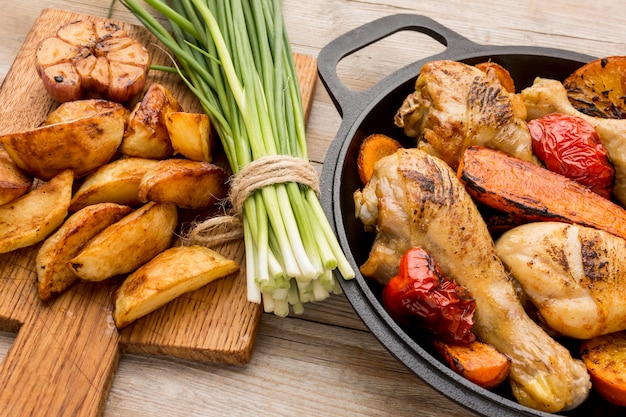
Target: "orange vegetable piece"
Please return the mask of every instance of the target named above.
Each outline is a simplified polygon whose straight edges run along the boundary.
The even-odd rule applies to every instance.
[[[581,357],[587,367],[588,371],[590,375],[592,384],[598,393],[608,401],[619,406],[626,406],[626,332],[622,331],[593,338],[581,342]]]
[[[457,175],[470,195],[478,201],[488,206],[515,216],[524,221],[560,221],[600,229],[626,239],[626,209],[595,193],[588,188],[564,176],[548,170],[534,163],[522,160],[500,151],[480,146],[471,146],[465,150],[460,162]]]
[[[492,345],[476,340],[467,345],[448,343],[438,339],[433,341],[433,343],[437,351],[443,358],[446,363],[456,372],[462,376],[478,385],[487,389],[491,389],[496,387],[504,381],[508,376],[511,364],[511,359],[507,356],[495,349]]]
[[[505,89],[508,93],[515,93],[515,86],[514,81],[511,76],[508,70],[496,63],[490,61],[486,62],[483,62],[475,65],[477,68],[486,73],[488,69],[493,70],[500,83]]]
[[[383,134],[372,134],[364,139],[360,147],[357,159],[357,165],[359,176],[363,184],[367,184],[373,175],[375,162],[384,157],[394,153],[403,146],[401,144],[392,138]]]

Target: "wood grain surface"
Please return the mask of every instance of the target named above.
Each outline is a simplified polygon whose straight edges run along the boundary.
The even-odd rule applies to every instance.
[[[166,356],[129,353],[122,355],[104,409],[104,417],[125,417],[290,416],[463,417],[476,415],[466,409],[469,398],[451,399],[433,389],[399,363],[365,327],[344,296],[334,296],[326,301],[306,306],[304,314],[281,318],[262,313],[252,356],[247,364],[235,366]],[[315,57],[324,46],[346,32],[378,18],[399,13],[413,13],[427,16],[475,42],[487,45],[522,45],[563,48],[597,56],[626,55],[626,4],[612,0],[554,0],[549,2],[536,0],[480,0],[282,0],[285,21],[294,52]],[[338,66],[339,77],[351,89],[361,92],[402,66],[442,50],[442,46],[425,36],[411,32],[400,32],[345,57]],[[103,17],[107,16],[112,2],[108,0],[6,0],[0,17],[0,82],[4,79],[42,8],[51,7]],[[342,118],[320,83],[316,83],[307,128],[307,138],[310,158],[320,170],[330,144],[341,126]],[[0,358],[6,362],[19,341],[19,319],[1,324],[8,331],[0,332]],[[112,5],[112,18],[126,22],[137,22],[118,1]],[[11,415],[11,406],[0,402],[0,416]]]
[[[0,404],[12,404],[10,416],[50,416],[54,415],[95,416],[102,414],[110,386],[122,352],[130,352],[169,356],[193,360],[242,365],[250,361],[258,328],[262,306],[246,301],[245,265],[243,240],[216,247],[222,255],[239,262],[240,271],[181,297],[118,332],[112,321],[112,294],[122,279],[114,278],[103,283],[79,283],[50,302],[43,303],[37,296],[34,259],[40,244],[0,256],[0,331],[19,331],[15,343],[0,367]],[[48,96],[35,70],[34,59],[36,48],[41,40],[53,34],[60,25],[81,19],[97,18],[56,9],[44,9],[25,40],[0,90],[0,134],[37,127],[57,103]],[[150,71],[147,84],[157,82],[167,86],[178,99],[185,111],[201,112],[197,101],[177,75]],[[315,58],[297,53],[296,61],[306,114],[309,108],[316,77]],[[132,37],[149,47],[154,64],[167,65],[169,59],[152,36],[143,28],[118,22],[124,26]],[[197,214],[185,213],[180,218],[192,220]]]

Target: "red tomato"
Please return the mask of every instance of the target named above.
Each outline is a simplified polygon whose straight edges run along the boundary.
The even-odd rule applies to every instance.
[[[444,276],[435,260],[422,248],[417,247],[408,250],[401,259],[398,275],[390,280],[383,290],[383,305],[393,319],[403,326],[415,324],[431,331],[444,341],[469,344],[476,339],[471,330],[474,320],[475,303],[467,290]]]
[[[594,127],[585,120],[579,117],[554,113],[541,118],[530,121],[528,125],[532,140],[533,152],[545,165],[547,169],[565,176],[586,186],[599,195],[609,198],[613,188],[615,172],[600,138]]]

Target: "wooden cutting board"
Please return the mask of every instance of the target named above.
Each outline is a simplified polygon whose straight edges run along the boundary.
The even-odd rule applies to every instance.
[[[260,305],[247,302],[243,242],[238,241],[216,248],[223,255],[236,260],[241,266],[240,272],[177,299],[166,306],[118,332],[112,321],[112,293],[121,281],[117,278],[103,283],[79,283],[51,302],[44,303],[37,297],[34,259],[39,245],[0,256],[0,330],[18,334],[0,367],[0,416],[101,416],[121,354],[125,352],[135,352],[227,364],[245,364],[250,360],[262,310]],[[47,96],[35,71],[35,50],[40,40],[53,34],[60,25],[79,19],[98,19],[60,10],[45,9],[29,33],[0,90],[0,134],[32,128],[38,125],[57,104]],[[305,112],[308,116],[317,75],[315,58],[297,53],[295,57]],[[186,111],[201,111],[195,99],[176,75],[150,71],[149,80],[165,84],[177,97]],[[143,28],[120,22],[116,22],[150,49],[154,64],[169,64],[169,58],[157,45],[155,38]]]

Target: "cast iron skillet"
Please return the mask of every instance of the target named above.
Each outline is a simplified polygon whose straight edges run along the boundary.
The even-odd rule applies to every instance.
[[[594,58],[565,50],[519,46],[488,46],[476,44],[425,16],[401,14],[381,18],[344,34],[324,47],[318,57],[318,70],[320,78],[342,118],[342,123],[327,153],[321,179],[322,203],[344,251],[357,274],[355,279],[348,281],[339,278],[345,294],[360,318],[385,347],[406,366],[433,388],[472,411],[485,416],[547,416],[552,415],[522,406],[513,399],[507,384],[492,392],[481,388],[452,372],[437,356],[419,334],[409,334],[396,325],[384,310],[380,302],[380,288],[364,279],[358,272],[358,267],[366,260],[374,236],[364,232],[362,224],[354,216],[353,192],[362,186],[357,173],[356,160],[359,146],[363,138],[372,133],[383,133],[402,141],[407,146],[414,146],[414,140],[404,136],[403,132],[393,124],[393,116],[406,96],[412,92],[416,77],[425,62],[438,59],[450,59],[472,64],[490,60],[507,68],[515,81],[517,90],[530,86],[536,76],[562,80],[580,66]],[[443,52],[410,64],[389,75],[367,91],[356,92],[344,87],[337,74],[337,66],[341,59],[377,41],[403,30],[420,32],[433,38],[446,48]],[[601,416],[605,417],[622,415],[625,410],[611,405],[592,392],[590,398],[578,408],[560,414],[570,416]]]

